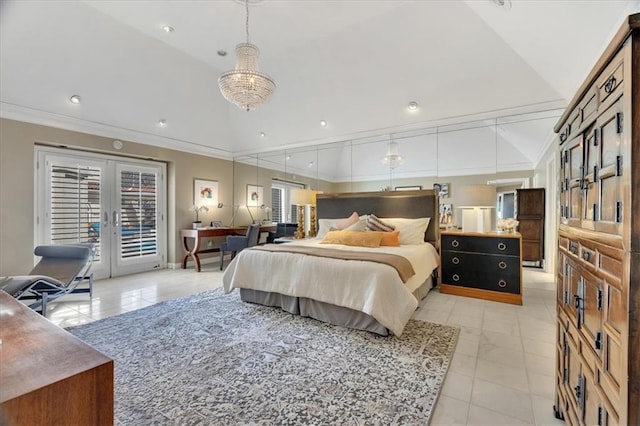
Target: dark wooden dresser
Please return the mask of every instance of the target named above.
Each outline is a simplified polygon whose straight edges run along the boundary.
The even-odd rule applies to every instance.
[[[573,425],[640,425],[640,13],[628,17],[583,84],[556,126],[559,164],[560,218],[557,258],[557,321],[555,415]]]
[[[515,304],[522,304],[521,280],[522,276],[521,257],[521,238],[519,233],[467,233],[442,231],[440,243],[441,253],[441,273],[440,292],[445,293]]]
[[[518,230],[522,237],[522,259],[526,262],[533,262],[541,269],[544,265],[544,232],[545,210],[545,192],[544,188],[530,188],[526,189],[517,189],[517,212],[516,219],[519,221]]]
[[[0,291],[0,369],[0,424],[17,425],[114,425],[114,390],[113,361],[13,298],[4,292]]]

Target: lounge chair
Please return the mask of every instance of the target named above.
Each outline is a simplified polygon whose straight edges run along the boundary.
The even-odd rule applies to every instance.
[[[35,247],[34,254],[41,257],[39,262],[28,275],[6,277],[0,278],[0,289],[19,300],[35,300],[28,306],[46,317],[47,309],[47,303],[59,297],[72,292],[87,292],[92,293],[92,274],[88,274],[95,253],[95,249],[92,243],[43,245]],[[76,288],[82,280],[89,280],[89,289]]]

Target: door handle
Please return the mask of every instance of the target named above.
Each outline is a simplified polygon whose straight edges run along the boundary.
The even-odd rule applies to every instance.
[[[104,211],[104,214],[103,225],[105,228],[109,226],[108,212]]]
[[[117,228],[118,226],[119,228],[119,215],[117,211],[115,209],[113,212],[113,226]]]

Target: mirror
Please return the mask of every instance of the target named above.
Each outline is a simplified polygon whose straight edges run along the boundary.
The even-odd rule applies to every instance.
[[[561,114],[562,110],[550,110],[543,112],[520,114],[453,124],[445,124],[319,145],[291,148],[238,157],[233,160],[239,165],[234,168],[234,203],[242,205],[247,184],[259,182],[263,189],[264,205],[269,206],[272,202],[271,185],[274,180],[327,192],[349,192],[410,189],[414,188],[431,189],[436,184],[444,184],[448,191],[444,193],[441,202],[451,215],[445,222],[454,225],[461,225],[461,212],[456,207],[456,189],[462,185],[484,183],[496,186],[494,221],[511,213],[511,194],[518,188],[532,187],[533,171],[539,156],[543,154],[545,142],[552,134],[551,130]],[[405,158],[403,163],[395,168],[384,165],[382,161],[388,150],[390,141],[397,143],[398,153]],[[247,224],[250,216],[245,213],[242,218]]]

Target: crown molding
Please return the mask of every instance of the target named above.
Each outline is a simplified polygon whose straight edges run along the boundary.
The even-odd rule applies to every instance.
[[[0,117],[3,118],[72,131],[148,145],[227,160],[234,160],[231,152],[188,141],[142,132],[136,130],[118,127],[102,123],[84,120],[73,117],[25,107],[0,101]]]

